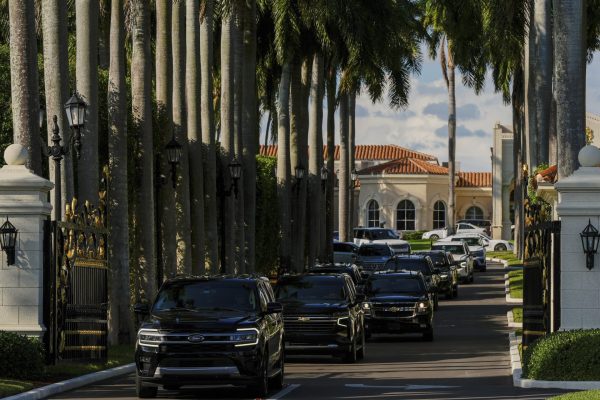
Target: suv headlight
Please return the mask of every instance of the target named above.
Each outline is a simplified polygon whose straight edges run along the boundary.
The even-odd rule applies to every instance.
[[[423,313],[428,311],[429,305],[429,301],[422,301],[418,303],[417,304],[417,312],[419,313]]]
[[[370,315],[371,313],[372,308],[372,304],[369,302],[364,302],[363,304],[362,302],[362,307],[363,311],[366,315]]]
[[[145,346],[154,347],[158,347],[163,340],[163,335],[161,335],[159,331],[155,329],[142,329],[138,331],[138,341],[140,345]]]
[[[255,328],[238,328],[236,332],[230,336],[230,340],[235,343],[235,347],[239,347],[252,346],[258,344],[259,330]]]
[[[444,273],[445,274],[441,274],[439,275],[441,280],[448,280],[449,276],[448,274]]]
[[[349,317],[349,313],[344,313],[336,315],[337,319],[337,325],[343,327],[348,327],[349,325],[350,318]]]

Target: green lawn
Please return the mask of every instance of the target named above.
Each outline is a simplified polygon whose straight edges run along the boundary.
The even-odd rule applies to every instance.
[[[490,258],[496,258],[508,261],[508,266],[522,265],[522,261],[516,257],[514,253],[511,251],[505,251],[501,252],[489,251],[491,252],[487,252],[487,257]]]
[[[514,270],[508,272],[509,280],[509,285],[510,295],[512,298],[521,299],[523,298],[523,270]]]
[[[600,390],[591,390],[589,391],[573,392],[550,398],[556,400],[600,400]]]
[[[523,311],[522,307],[514,307],[512,310],[513,314],[514,322],[518,323],[522,323],[523,321]]]
[[[416,240],[409,240],[410,245],[412,251],[431,250],[431,241],[428,239],[420,239]]]
[[[0,398],[14,395],[31,389],[34,387],[33,383],[14,380],[10,380],[0,379]]]

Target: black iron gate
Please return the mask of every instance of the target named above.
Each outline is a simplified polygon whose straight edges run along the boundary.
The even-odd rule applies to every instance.
[[[61,360],[105,360],[107,355],[108,314],[108,281],[107,242],[108,238],[106,202],[107,191],[105,186],[100,194],[98,207],[94,207],[88,201],[79,208],[75,199],[66,207],[64,219],[59,222],[52,222],[47,225],[52,236],[47,235],[45,248],[52,250],[51,262],[46,262],[46,298],[50,299],[46,315],[48,330],[46,343],[50,362]]]
[[[551,207],[540,199],[534,204],[525,203],[525,244],[523,286],[523,347],[527,346],[540,337],[558,329],[560,322],[560,221],[551,221]]]

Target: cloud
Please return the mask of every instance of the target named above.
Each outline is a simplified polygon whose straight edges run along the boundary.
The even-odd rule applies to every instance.
[[[355,117],[357,118],[368,117],[370,114],[368,109],[358,104],[356,104],[355,111]]]
[[[468,129],[463,125],[459,125],[456,130],[456,134],[458,138],[484,138],[491,135],[491,133],[487,133],[485,130],[479,129],[472,131]],[[435,130],[435,135],[438,137],[448,137],[448,129],[447,125],[445,125]]]
[[[457,119],[462,120],[476,120],[480,118],[481,114],[478,106],[472,103],[457,107],[456,114],[457,112]],[[432,115],[437,117],[442,120],[446,120],[448,116],[448,102],[440,102],[438,103],[432,103],[427,105],[423,110],[423,114],[428,115]]]
[[[442,120],[447,119],[448,113],[448,107],[447,103],[439,102],[441,103],[436,103],[428,104],[423,110],[423,114],[428,115],[432,115],[437,117]]]
[[[413,117],[417,115],[414,111],[410,110],[405,110],[407,111],[397,112],[392,112],[394,111],[389,112],[375,111],[372,115],[375,117],[382,118],[386,118],[401,121],[403,121]]]
[[[480,118],[481,114],[478,106],[474,104],[470,103],[472,104],[466,104],[462,106],[457,109],[457,118],[461,120],[475,120]]]

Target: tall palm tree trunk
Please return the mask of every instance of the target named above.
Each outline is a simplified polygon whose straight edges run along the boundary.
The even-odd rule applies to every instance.
[[[535,0],[534,11],[534,30],[536,39],[535,48],[535,52],[536,58],[535,63],[537,67],[534,71],[534,82],[536,102],[536,130],[538,134],[537,152],[538,156],[538,163],[549,163],[549,139],[551,127],[552,89],[552,73],[553,69],[552,44],[552,35],[551,12],[552,0]]]
[[[173,2],[171,34],[173,58],[173,127],[176,139],[182,147],[182,154],[178,170],[177,185],[175,196],[176,220],[177,272],[181,273],[190,274],[192,265],[191,246],[191,229],[190,192],[189,145],[186,130],[186,108],[185,104],[186,84],[185,79],[186,63],[185,48],[186,44],[185,37],[185,7],[184,0],[177,0]]]
[[[213,34],[214,0],[206,0],[201,18],[200,35],[201,83],[202,137],[205,154],[204,173],[205,203],[206,269],[213,273],[217,272],[219,259],[218,247],[219,241],[218,235],[217,210],[217,178],[214,113],[213,100],[213,79],[212,75],[213,63]]]
[[[229,173],[229,165],[233,159],[235,151],[234,134],[234,63],[233,32],[234,16],[231,9],[222,17],[221,38],[221,107],[220,111],[221,119],[221,144],[223,151],[221,162],[224,186],[228,189],[231,185],[232,179]],[[223,214],[224,218],[221,222],[224,231],[221,245],[224,246],[224,256],[222,261],[225,273],[235,273],[235,206],[234,195],[223,198],[221,205],[224,209]]]
[[[53,118],[56,114],[59,129],[63,138],[62,146],[66,146],[64,139],[70,135],[69,127],[66,119],[66,115],[63,108],[68,99],[69,82],[67,36],[67,7],[65,1],[53,0],[42,0],[42,10],[43,39],[44,53],[44,78],[47,125],[47,143],[51,144],[51,138],[53,134]],[[61,187],[61,205],[54,205],[54,188],[50,195],[51,205],[64,211],[66,203],[73,197],[73,173],[70,153],[63,156],[61,168],[61,182],[54,182],[56,187]],[[56,163],[49,157],[49,178],[54,181],[54,169]]]
[[[77,169],[77,197],[82,201],[88,200],[93,203],[97,203],[99,189],[98,126],[98,112],[99,108],[98,95],[98,41],[99,5],[97,0],[79,0],[75,2],[76,14],[76,36],[77,40],[76,53],[76,76],[77,90],[87,105],[85,125],[81,137],[81,162]]]
[[[278,129],[277,142],[278,146],[277,161],[277,191],[279,211],[280,227],[280,235],[282,239],[280,242],[280,268],[285,272],[291,272],[291,262],[291,228],[290,219],[291,215],[290,192],[290,152],[289,143],[290,129],[289,106],[290,79],[291,69],[290,63],[287,62],[283,65],[279,85],[278,101],[277,105]]]
[[[310,92],[311,101],[309,113],[309,141],[308,139],[309,161],[308,214],[307,224],[308,224],[307,240],[308,248],[308,266],[313,265],[319,253],[320,240],[322,223],[321,224],[322,212],[322,193],[320,172],[322,163],[323,143],[322,136],[323,94],[322,85],[324,72],[323,67],[323,58],[318,52],[313,58]]]
[[[135,198],[135,233],[137,250],[139,257],[138,266],[143,287],[138,288],[144,290],[142,297],[148,301],[154,298],[157,288],[155,254],[155,231],[156,227],[154,221],[154,171],[153,148],[152,113],[152,92],[150,34],[150,15],[148,2],[141,0],[131,0],[133,19],[131,71],[132,108],[133,132],[136,139],[135,163],[136,167]]]
[[[258,145],[257,101],[256,74],[256,0],[248,0],[244,9],[243,54],[243,113],[242,117],[243,153],[242,162],[245,167],[244,174],[244,193],[245,247],[245,259],[247,272],[254,272],[256,268],[255,264],[256,252],[255,245],[256,225],[256,157]]]
[[[128,172],[128,165],[127,114],[126,109],[127,103],[126,80],[124,0],[113,0],[111,4],[109,75],[107,100],[109,124],[109,202],[109,250],[108,254],[111,274],[110,297],[110,320],[111,326],[109,339],[112,344],[123,343],[129,343],[133,338],[132,316],[130,310],[129,261],[129,237]]]
[[[38,118],[39,108],[39,88],[37,64],[37,43],[35,35],[35,9],[33,0],[9,0],[8,5],[9,12],[10,40],[11,95],[14,142],[22,145],[28,150],[29,159],[26,165],[38,175],[42,176],[42,165]]]
[[[349,124],[349,143],[348,147],[349,169],[351,175],[355,170],[355,147],[356,125],[355,121],[356,99],[356,91],[352,91],[348,96],[349,102],[348,110]],[[348,230],[351,240],[353,237],[354,218],[355,212],[354,213],[355,204],[355,191],[354,186],[355,182],[350,181],[349,184],[350,189],[349,200]]]
[[[346,242],[349,241],[348,222],[349,201],[348,197],[349,193],[349,131],[348,106],[348,94],[344,92],[340,92],[339,119],[340,117],[340,159],[338,177],[338,194],[339,198],[338,215],[338,228],[340,241]]]
[[[558,161],[558,169],[559,179],[569,176],[578,168],[578,153],[585,144],[585,93],[586,71],[585,59],[586,53],[584,46],[585,32],[584,20],[585,4],[584,0],[554,0],[554,29],[555,92],[555,96],[557,104]]]
[[[530,173],[538,164],[538,137],[539,133],[537,129],[538,124],[537,119],[537,104],[535,80],[538,67],[536,57],[535,28],[535,24],[531,24],[526,35],[524,50],[525,55],[524,60],[524,77],[525,103],[525,118],[526,122],[525,131],[527,164],[529,165]]]
[[[192,274],[199,274],[205,271],[204,207],[203,156],[201,130],[200,105],[200,87],[199,70],[200,66],[199,29],[199,0],[187,0],[186,5],[186,76],[187,134],[189,143],[190,193],[192,261]]]
[[[158,136],[159,143],[157,157],[160,168],[159,172],[167,178],[159,191],[158,208],[155,212],[160,212],[160,226],[155,228],[161,230],[161,243],[157,243],[157,250],[161,246],[162,259],[157,259],[157,265],[163,272],[163,279],[175,276],[177,272],[177,249],[176,236],[175,189],[170,174],[171,167],[163,151],[173,136],[173,64],[171,37],[172,17],[172,0],[156,0],[156,36],[155,75],[157,115],[160,132]]]
[[[448,212],[447,219],[447,226],[450,233],[454,233],[455,215],[455,180],[456,172],[455,168],[456,146],[456,108],[455,85],[455,68],[450,49],[448,53],[448,70],[447,68],[448,79],[449,106],[448,113],[448,139],[449,143],[448,147],[449,151],[448,165],[449,175]]]
[[[336,178],[336,174],[334,170],[335,166],[335,121],[336,99],[336,77],[337,72],[335,68],[329,66],[327,73],[326,85],[327,93],[327,164],[328,176],[326,185],[326,233],[323,244],[324,253],[322,255],[322,259],[328,261],[333,261],[333,248],[334,216],[335,209],[334,202],[334,190]]]

